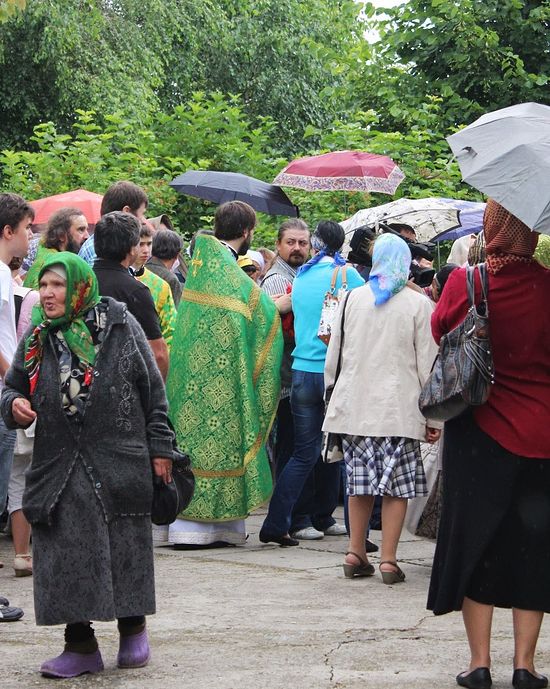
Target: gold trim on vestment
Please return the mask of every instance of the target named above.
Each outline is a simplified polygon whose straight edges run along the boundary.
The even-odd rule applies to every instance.
[[[187,288],[183,290],[182,300],[197,304],[229,310],[240,314],[250,321],[252,318],[252,314],[249,305],[243,303],[238,299],[231,297],[216,295],[212,295],[201,293]]]
[[[248,304],[251,314],[253,314],[259,304],[262,291],[258,286],[254,286],[250,294]]]
[[[247,320],[251,320],[254,312],[260,303],[262,292],[259,287],[253,285],[247,305],[235,298],[226,296],[204,294],[187,288],[183,290],[182,299],[192,303],[226,309],[243,315]],[[240,477],[244,476],[248,465],[258,454],[262,446],[266,442],[271,426],[266,434],[260,433],[249,450],[245,454],[242,467],[221,471],[202,470],[195,468],[191,469],[197,478],[205,478],[209,479]],[[263,346],[253,373],[253,384],[255,385],[265,365],[266,360],[280,326],[280,317],[277,311],[269,333]],[[272,418],[274,419],[276,413],[276,408]]]
[[[272,346],[280,325],[280,317],[277,311],[266,341],[258,358],[253,374],[253,385],[255,386],[265,364],[269,351]]]
[[[192,469],[194,475],[199,478],[224,478],[239,477],[243,476],[246,470],[246,466],[243,466],[236,469],[223,471],[215,471],[201,470],[194,467]]]

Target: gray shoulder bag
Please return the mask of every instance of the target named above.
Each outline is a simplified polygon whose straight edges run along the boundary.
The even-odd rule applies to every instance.
[[[441,338],[439,352],[428,380],[422,389],[419,400],[419,409],[426,418],[441,421],[447,421],[457,416],[470,406],[479,406],[485,403],[489,397],[491,388],[494,383],[494,368],[489,336],[488,279],[485,263],[474,267],[467,267],[467,292],[470,306],[463,322]],[[476,267],[479,271],[482,291],[482,297],[479,305],[475,305],[475,275]]]

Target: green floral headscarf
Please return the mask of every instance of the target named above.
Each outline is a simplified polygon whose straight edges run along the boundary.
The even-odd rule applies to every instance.
[[[64,267],[67,277],[67,286],[65,306],[65,315],[49,321],[40,303],[34,306],[32,314],[33,331],[25,342],[25,367],[29,376],[31,393],[34,392],[38,378],[43,346],[49,332],[54,328],[60,328],[68,347],[80,360],[87,370],[87,375],[89,379],[96,356],[96,352],[90,332],[85,324],[83,316],[100,301],[97,279],[91,267],[83,260],[71,252],[57,252],[47,258],[40,271],[38,279],[52,266],[59,265]]]

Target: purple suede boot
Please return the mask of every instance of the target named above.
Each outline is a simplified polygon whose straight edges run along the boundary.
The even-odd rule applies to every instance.
[[[72,678],[87,673],[96,673],[104,670],[104,666],[99,649],[92,653],[80,653],[69,651],[65,651],[58,656],[44,662],[39,670],[43,676],[51,678]]]
[[[141,668],[148,664],[150,657],[150,649],[148,639],[147,630],[143,629],[140,633],[127,636],[120,636],[120,641],[119,650],[117,658],[117,664],[119,668]]]

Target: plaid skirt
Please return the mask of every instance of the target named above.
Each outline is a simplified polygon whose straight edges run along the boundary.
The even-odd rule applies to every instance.
[[[349,496],[364,495],[383,495],[401,498],[412,498],[428,495],[425,473],[421,458],[420,441],[402,437],[370,437],[342,435],[347,481],[347,490]]]

